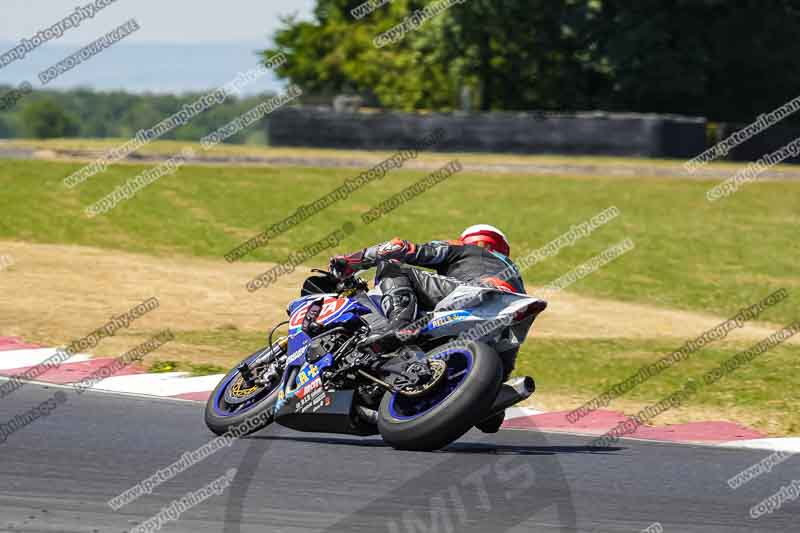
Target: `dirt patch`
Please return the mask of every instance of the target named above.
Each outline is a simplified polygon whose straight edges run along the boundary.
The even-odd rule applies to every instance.
[[[273,324],[286,319],[285,305],[296,296],[308,269],[301,266],[269,288],[250,293],[244,287],[248,281],[271,267],[271,263],[228,263],[224,261],[178,257],[156,257],[77,246],[0,242],[0,252],[14,258],[14,264],[0,272],[0,335],[16,335],[48,345],[60,345],[85,335],[144,300],[156,296],[161,306],[135,322],[131,328],[103,341],[97,353],[110,354],[128,349],[139,339],[166,327],[178,332],[221,332],[220,337],[234,338],[237,331],[251,338],[256,331],[266,333]],[[707,314],[668,310],[645,305],[583,297],[563,291],[551,298],[548,310],[536,321],[535,336],[555,338],[642,338],[669,337],[688,339],[720,323],[724,318]],[[205,347],[171,345],[159,356],[204,363],[228,364],[235,355],[215,353],[213,334]],[[760,340],[780,327],[767,324],[750,324],[730,333],[729,340]]]
[[[126,350],[135,344],[134,340],[165,328],[175,331],[236,330],[267,331],[273,323],[286,319],[285,306],[296,294],[305,270],[300,269],[271,288],[250,293],[244,288],[247,281],[273,265],[264,263],[240,263],[172,257],[155,257],[109,251],[89,247],[2,242],[0,250],[14,258],[15,264],[0,273],[0,335],[16,335],[47,345],[60,345],[84,336],[108,321],[112,315],[119,315],[147,298],[158,297],[161,307],[136,321],[130,328],[102,341],[100,353]],[[203,353],[198,362],[213,362],[215,358],[209,353]],[[171,358],[176,347],[171,345],[165,349]]]
[[[536,336],[559,338],[650,338],[665,337],[688,340],[723,322],[726,318],[710,314],[664,309],[648,305],[584,297],[566,292],[561,292],[549,297],[549,307],[537,320],[534,327]],[[748,341],[761,340],[784,326],[763,323],[748,323],[743,327],[731,331],[726,339],[732,341]],[[800,339],[793,338],[786,342],[792,344],[800,343]]]

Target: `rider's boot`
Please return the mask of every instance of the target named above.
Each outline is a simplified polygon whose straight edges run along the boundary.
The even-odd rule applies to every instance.
[[[388,322],[360,343],[360,346],[378,346],[382,352],[387,352],[395,350],[404,344],[411,342],[419,336],[420,329],[411,325],[417,313],[417,297],[408,279],[404,277],[384,278],[380,284],[383,295],[381,301],[381,306],[387,318]]]

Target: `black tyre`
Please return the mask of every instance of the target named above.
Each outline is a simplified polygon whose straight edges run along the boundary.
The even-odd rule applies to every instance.
[[[278,384],[271,388],[260,387],[244,388],[244,381],[238,369],[234,367],[220,382],[215,388],[207,402],[205,412],[205,422],[209,429],[218,436],[230,431],[234,437],[241,437],[256,432],[270,424],[274,419],[273,408],[277,400]],[[264,348],[246,358],[243,362],[249,362],[259,356],[268,348]]]
[[[430,352],[427,358],[444,360],[447,364],[447,375],[439,385],[422,397],[412,398],[395,393],[385,393],[379,409],[378,426],[381,435],[388,444],[399,449],[429,451],[440,449],[461,437],[488,414],[502,383],[502,365],[499,357],[493,349],[482,343],[472,343],[467,345],[445,345]]]

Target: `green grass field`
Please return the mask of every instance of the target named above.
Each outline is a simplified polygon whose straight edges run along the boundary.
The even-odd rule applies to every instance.
[[[602,394],[610,387],[635,374],[642,367],[681,347],[683,340],[658,338],[641,340],[623,339],[602,340],[594,339],[561,340],[541,339],[526,343],[517,365],[517,374],[536,376],[537,387],[546,394],[572,398],[587,398]],[[678,409],[678,415],[672,413],[672,419],[692,419],[691,413],[713,413],[705,419],[727,415],[731,420],[745,420],[761,430],[778,435],[797,435],[800,431],[800,419],[795,408],[800,388],[800,375],[797,371],[800,346],[784,344],[776,347],[713,385],[702,388],[689,404]],[[738,353],[751,347],[754,343],[722,342],[707,347],[628,392],[620,401],[612,402],[611,408],[621,409],[630,414],[679,390],[689,379],[701,384],[704,374]],[[571,407],[578,407],[579,401]],[[662,421],[656,418],[656,425]]]
[[[322,268],[330,253],[349,251],[396,236],[418,241],[455,237],[467,225],[485,221],[503,228],[512,240],[512,255],[519,256],[541,246],[608,207],[617,206],[622,215],[572,247],[524,272],[529,291],[558,277],[612,245],[631,237],[637,248],[568,289],[579,294],[683,310],[709,312],[727,317],[783,286],[791,295],[760,318],[784,325],[800,318],[799,273],[800,182],[778,181],[750,184],[725,201],[709,204],[704,192],[717,182],[685,179],[496,175],[460,173],[370,225],[362,224],[360,215],[427,174],[421,171],[400,170],[353,193],[351,197],[330,207],[243,259],[279,261],[351,220],[357,228],[338,249],[318,255],[307,263]],[[0,240],[87,245],[154,255],[222,258],[226,252],[359,173],[354,169],[328,168],[185,167],[173,175],[162,178],[106,214],[89,220],[82,210],[149,166],[119,165],[73,189],[65,188],[60,181],[81,165],[38,161],[0,161],[0,184],[3,200],[0,216]],[[527,343],[520,357],[519,371],[533,373],[544,392],[586,399],[679,346],[684,339],[656,338],[648,339],[539,339]],[[800,417],[790,405],[798,400],[798,346],[783,345],[700,394],[695,400],[697,410],[751,412],[750,422],[774,434],[800,431]],[[641,405],[661,398],[748,345],[727,342],[709,347],[632,392],[625,400]],[[241,349],[234,330],[216,340],[222,350]]]
[[[770,182],[749,186],[727,200],[709,205],[703,195],[712,183],[692,180],[497,176],[460,173],[370,225],[361,224],[360,214],[424,176],[424,172],[400,170],[355,192],[349,199],[327,208],[244,259],[283,261],[289,253],[322,238],[348,220],[356,224],[356,231],[342,245],[342,250],[350,250],[396,236],[420,241],[457,236],[465,226],[485,219],[506,230],[518,256],[539,247],[609,206],[618,206],[622,215],[586,238],[523,274],[531,287],[551,281],[623,238],[633,238],[637,249],[571,288],[586,294],[728,315],[779,288],[795,289],[800,283],[797,271],[800,182]],[[252,168],[187,167],[152,184],[108,213],[89,220],[82,210],[149,166],[117,166],[74,189],[65,189],[60,180],[80,167],[74,164],[3,161],[0,167],[4,204],[0,222],[0,239],[88,245],[159,255],[176,254],[221,258],[226,252],[359,172],[348,169]],[[781,322],[800,316],[800,299],[791,298],[770,312],[766,318]],[[320,256],[310,263],[324,265],[326,257]]]

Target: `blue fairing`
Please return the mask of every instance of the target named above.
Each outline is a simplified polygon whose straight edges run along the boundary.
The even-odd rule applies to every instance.
[[[315,299],[319,298],[319,295],[309,295],[296,299],[289,303],[287,307],[287,311],[290,316],[298,309],[303,305],[304,305]]]
[[[320,298],[324,298],[323,308],[317,320],[321,323],[327,325],[337,322],[345,322],[340,318],[343,313],[350,312],[359,315],[370,312],[370,309],[360,303],[355,299],[343,297],[339,298],[334,294],[326,294],[324,295],[309,295],[294,300],[287,306],[287,311],[290,316],[290,330],[298,328],[301,324],[305,311],[298,313],[301,309],[308,306],[311,302]]]
[[[347,323],[354,320],[360,320],[358,316],[371,312],[369,308],[350,298],[339,298],[333,294],[326,295],[310,295],[299,298],[291,302],[287,308],[290,318],[289,325],[288,360],[280,384],[275,388],[286,389],[288,377],[299,367],[294,383],[288,388],[294,389],[304,381],[310,383],[320,379],[319,371],[332,364],[333,360],[332,354],[327,354],[313,365],[309,365],[305,360],[305,356],[310,339],[302,330],[303,319],[312,301],[323,298],[323,306],[317,321],[326,326],[333,326]],[[227,387],[238,374],[232,373],[226,380],[225,385],[219,389],[219,393],[213,401],[215,411],[222,416],[229,416],[233,413],[225,412],[219,408],[219,403]],[[280,398],[279,406],[286,402],[286,398]],[[248,358],[249,362],[256,358],[258,353]],[[297,390],[304,390],[305,386]]]
[[[312,301],[323,298],[323,305],[320,313],[317,322],[329,327],[339,324],[344,324],[354,320],[359,320],[359,316],[370,312],[371,310],[354,299],[348,298],[339,298],[335,295],[310,295],[296,299],[289,304],[288,311],[290,315],[289,328],[289,366],[294,365],[302,357],[304,361],[305,349],[311,339],[301,330],[303,319]]]

